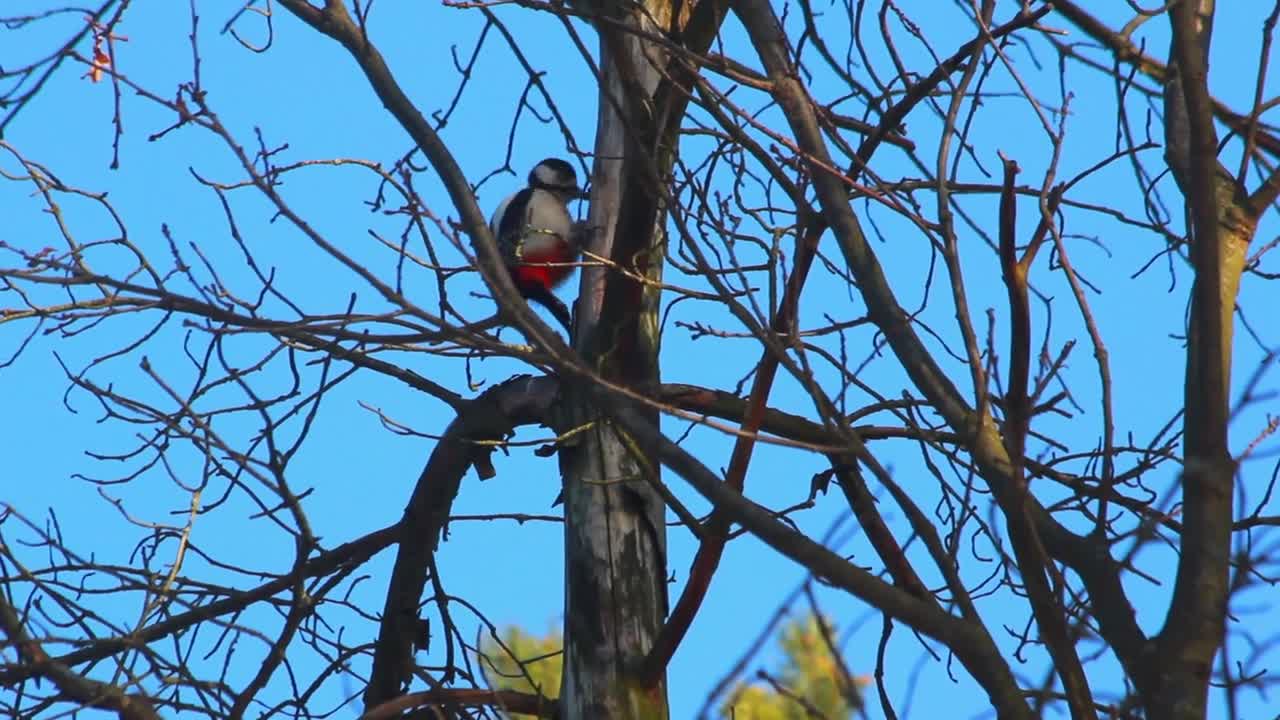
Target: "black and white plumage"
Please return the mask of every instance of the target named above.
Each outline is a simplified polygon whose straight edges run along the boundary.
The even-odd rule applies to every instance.
[[[576,173],[571,165],[561,159],[549,158],[538,163],[529,174],[527,187],[506,198],[497,208],[490,221],[490,228],[498,244],[516,287],[526,299],[539,303],[552,312],[569,332],[571,325],[570,313],[563,303],[553,295],[552,289],[565,281],[572,272],[574,263],[578,260],[583,232],[574,224],[567,207],[569,201],[587,196],[578,186]]]

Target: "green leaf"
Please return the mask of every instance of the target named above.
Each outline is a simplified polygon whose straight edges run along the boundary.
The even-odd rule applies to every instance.
[[[761,674],[758,682],[739,682],[720,708],[720,716],[734,720],[811,720],[816,717],[831,720],[848,720],[861,705],[860,691],[869,682],[863,677],[852,677],[847,679],[838,659],[831,652],[826,637],[833,637],[836,631],[830,623],[812,614],[786,622],[778,633],[778,644],[784,655],[784,664],[775,673]],[[854,686],[842,692],[851,680]]]
[[[489,635],[481,640],[482,659],[480,663],[487,681],[493,689],[510,690],[538,694],[550,700],[558,698],[562,674],[562,656],[563,640],[559,630],[550,630],[547,635],[540,637],[529,633],[517,626],[507,626],[499,632],[500,641]],[[532,718],[522,714],[511,714],[511,718]]]

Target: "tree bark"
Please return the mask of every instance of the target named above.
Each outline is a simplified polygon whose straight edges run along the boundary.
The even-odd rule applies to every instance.
[[[654,684],[639,683],[637,671],[659,631],[667,611],[664,504],[655,487],[659,481],[657,466],[623,432],[604,419],[587,389],[569,383],[565,393],[573,427],[585,428],[575,445],[562,451],[565,509],[566,606],[564,672],[560,700],[563,719],[658,719],[668,717],[665,678]],[[589,224],[594,234],[587,248],[596,256],[610,259],[609,266],[584,269],[575,329],[575,345],[587,363],[604,378],[642,392],[657,385],[659,379],[658,286],[663,268],[665,208],[661,198],[674,153],[671,145],[658,142],[662,134],[652,104],[665,60],[651,43],[622,28],[661,33],[672,13],[668,0],[650,0],[625,9],[590,8],[601,15],[596,25],[600,35],[600,100]],[[659,414],[652,412],[649,418],[656,426]]]
[[[1255,220],[1244,190],[1217,159],[1218,145],[1207,78],[1214,0],[1176,3],[1169,11],[1173,37],[1164,92],[1166,160],[1186,199],[1191,260],[1195,277],[1192,289],[1185,382],[1184,458],[1182,484],[1185,525],[1182,533],[1176,583],[1166,622],[1157,640],[1162,669],[1160,688],[1149,701],[1151,718],[1189,719],[1206,717],[1208,689],[1215,657],[1223,641],[1229,591],[1234,465],[1228,446],[1229,399],[1234,307]]]

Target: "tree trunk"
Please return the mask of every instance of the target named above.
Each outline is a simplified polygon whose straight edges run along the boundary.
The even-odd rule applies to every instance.
[[[659,470],[621,431],[601,416],[589,388],[573,385],[566,393],[574,427],[586,427],[573,447],[563,450],[566,574],[565,664],[561,694],[561,717],[570,720],[661,719],[668,715],[665,681],[646,687],[635,674],[652,645],[667,612],[664,505],[655,488]],[[671,165],[671,151],[660,155],[656,139],[660,134],[650,101],[659,83],[661,58],[650,50],[646,42],[607,23],[598,23],[601,46],[600,104],[589,223],[595,233],[587,248],[627,272],[597,266],[584,270],[575,328],[575,346],[602,377],[642,392],[658,385],[658,308],[665,239],[662,230],[665,214],[655,176],[665,179]],[[655,0],[612,15],[614,20],[652,32],[659,31],[645,16],[661,22],[671,14],[666,0]]]
[[[1173,33],[1164,100],[1165,114],[1166,160],[1186,199],[1190,255],[1195,277],[1192,289],[1185,382],[1184,456],[1182,484],[1184,521],[1175,589],[1166,622],[1157,640],[1162,667],[1161,684],[1148,708],[1151,718],[1186,720],[1204,718],[1214,658],[1223,642],[1228,601],[1234,469],[1228,443],[1229,402],[1234,310],[1246,253],[1256,220],[1243,189],[1217,159],[1218,143],[1206,77],[1214,6],[1213,0],[1179,3],[1169,10]]]

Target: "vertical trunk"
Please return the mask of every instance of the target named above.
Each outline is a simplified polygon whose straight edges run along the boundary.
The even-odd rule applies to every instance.
[[[1149,702],[1150,717],[1191,720],[1205,717],[1213,662],[1224,637],[1228,594],[1234,470],[1227,440],[1234,305],[1254,221],[1243,191],[1217,159],[1217,138],[1207,85],[1207,66],[1214,0],[1176,3],[1169,11],[1173,34],[1164,100],[1167,161],[1186,199],[1193,280],[1185,384],[1184,458],[1182,484],[1184,521],[1175,589],[1166,622],[1158,640],[1161,674],[1160,686]]]
[[[644,688],[634,673],[650,648],[666,615],[664,504],[654,489],[658,469],[623,433],[597,413],[589,388],[569,387],[567,400],[577,426],[591,425],[574,447],[564,451],[566,554],[565,668],[561,693],[561,717],[570,720],[662,719],[668,716],[665,682]],[[657,126],[649,101],[658,85],[660,59],[640,38],[599,22],[601,69],[600,105],[589,222],[595,233],[587,248],[630,273],[656,282],[661,278],[665,236],[662,231],[665,214],[652,171],[664,176],[670,167],[669,146],[659,155]],[[577,348],[603,377],[641,391],[658,383],[658,289],[609,268],[588,268],[583,274],[575,332]],[[653,0],[613,15],[614,19],[652,32],[659,31],[648,18],[662,19],[671,15],[666,0]]]

